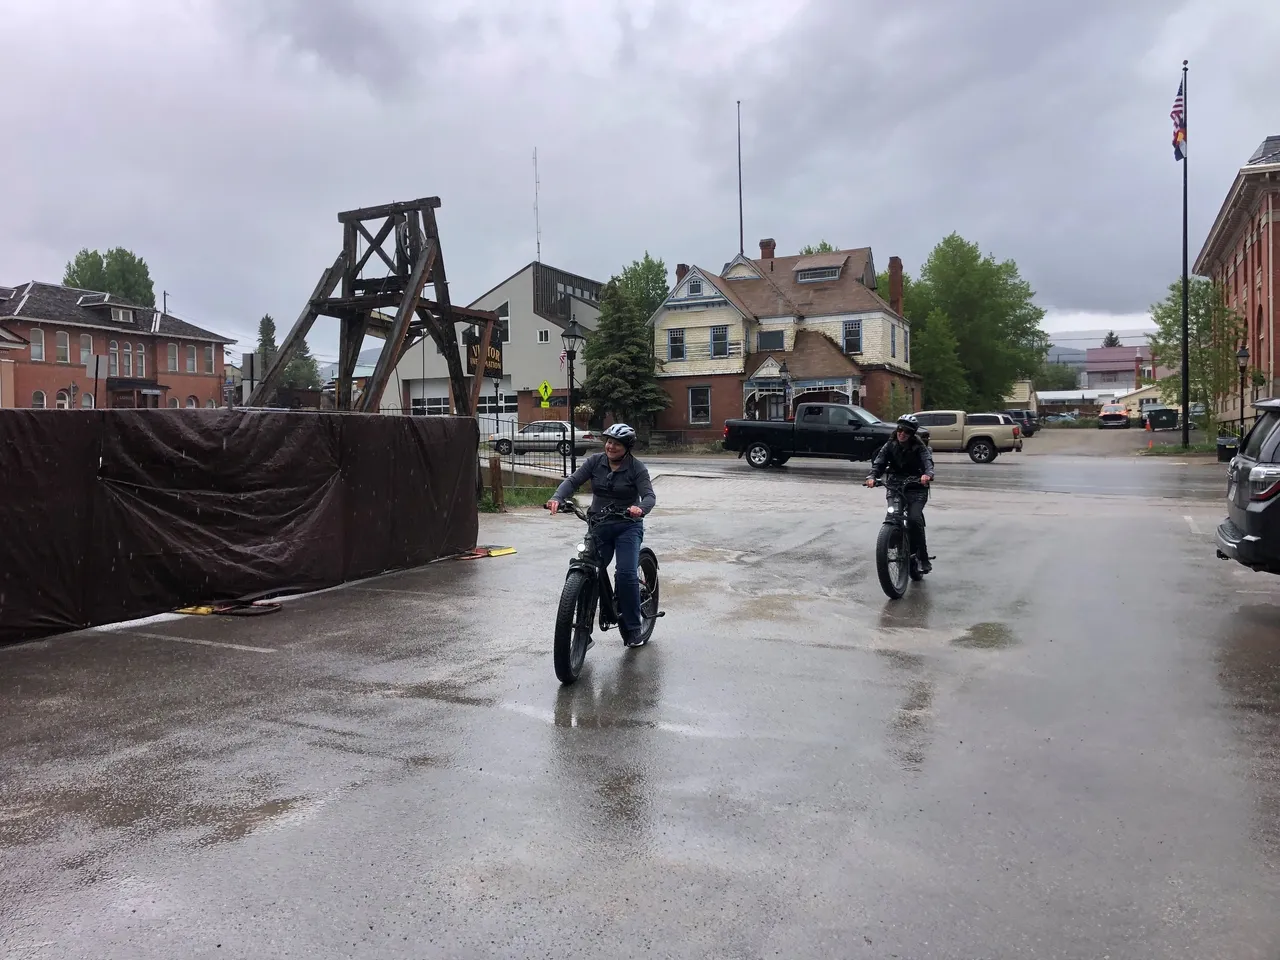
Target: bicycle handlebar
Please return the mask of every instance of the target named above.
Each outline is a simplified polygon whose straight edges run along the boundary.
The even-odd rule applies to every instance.
[[[573,498],[567,498],[562,503],[562,507],[567,509],[584,522],[592,522],[593,519],[597,521],[611,516],[635,522],[643,521],[643,515],[639,517],[633,517],[627,512],[627,508],[620,508],[613,505],[604,509],[598,517],[592,518],[581,508]],[[545,503],[543,509],[549,509]]]
[[[921,483],[922,477],[922,476],[910,477],[890,482],[885,478],[878,478],[874,480],[874,485],[878,487],[891,486],[910,486],[912,485],[925,486]]]

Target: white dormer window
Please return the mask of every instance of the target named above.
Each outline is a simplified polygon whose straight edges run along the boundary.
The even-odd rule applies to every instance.
[[[797,272],[797,282],[813,282],[838,279],[840,274],[840,267],[825,267],[812,269],[802,270]]]
[[[697,279],[693,280],[690,280],[688,286],[688,296],[700,296],[702,293],[702,281]]]
[[[112,322],[128,324],[133,324],[133,311],[129,309],[117,307],[111,307]]]

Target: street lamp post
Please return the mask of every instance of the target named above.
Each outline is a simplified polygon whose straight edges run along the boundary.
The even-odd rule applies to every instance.
[[[572,316],[562,335],[562,343],[567,359],[569,422],[570,426],[570,444],[571,472],[576,470],[576,435],[574,401],[574,364],[578,347],[587,339],[581,327],[577,324],[576,316]]]
[[[1240,441],[1243,445],[1244,434],[1245,384],[1247,367],[1250,355],[1247,345],[1242,344],[1236,355],[1239,371],[1240,413]]]
[[[500,387],[501,381],[497,378],[493,378],[493,382],[495,393],[494,405],[495,425],[495,435],[500,434],[501,430],[500,415],[501,406],[500,405]]]
[[[790,409],[789,386],[790,378],[785,358],[780,365],[779,370],[779,376],[783,382],[784,416],[784,421],[790,418],[791,411]]]

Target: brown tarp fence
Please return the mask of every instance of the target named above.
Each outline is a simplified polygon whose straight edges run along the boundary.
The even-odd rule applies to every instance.
[[[168,410],[0,411],[0,645],[95,625],[142,617],[194,604],[230,601],[267,590],[308,590],[424,563],[475,548],[478,526],[476,499],[478,428],[474,419],[264,411]]]

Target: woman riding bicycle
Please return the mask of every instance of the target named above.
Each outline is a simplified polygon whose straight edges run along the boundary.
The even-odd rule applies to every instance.
[[[587,515],[595,518],[612,512],[616,515],[596,526],[599,562],[604,570],[616,554],[616,578],[621,632],[625,644],[630,647],[643,646],[638,572],[640,547],[643,540],[643,518],[653,509],[656,499],[647,467],[630,453],[636,439],[636,431],[627,424],[616,423],[604,431],[604,452],[587,457],[573,474],[562,482],[545,506],[554,515],[563,503],[587,480],[591,480],[592,502]]]

